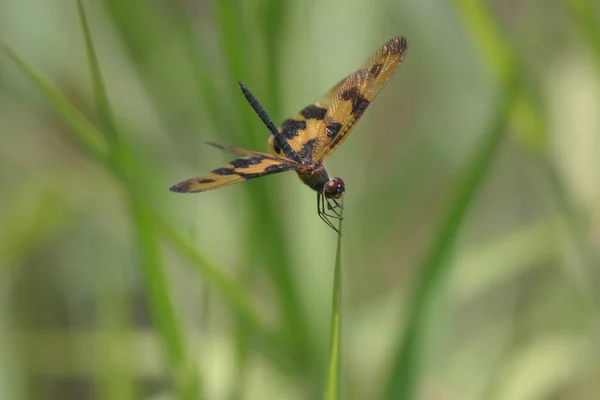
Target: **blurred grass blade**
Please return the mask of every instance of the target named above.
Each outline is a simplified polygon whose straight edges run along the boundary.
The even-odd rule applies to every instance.
[[[281,39],[281,34],[287,26],[289,11],[291,2],[284,0],[266,0],[267,6],[263,8],[264,11],[261,17],[261,32],[266,51],[266,58],[265,62],[267,91],[266,104],[272,115],[277,118],[281,117],[280,109],[282,104],[280,87],[281,81],[281,67],[282,63],[280,62],[281,50],[284,43]]]
[[[20,71],[30,79],[41,91],[57,112],[62,116],[65,121],[73,127],[73,131],[84,146],[97,159],[105,161],[109,153],[109,148],[101,133],[91,124],[81,112],[74,107],[62,93],[18,56],[8,45],[2,44],[1,46],[9,57],[16,65]]]
[[[528,71],[524,56],[519,57],[520,42],[511,43],[508,35],[504,34],[501,26],[489,5],[479,0],[455,0],[455,4],[466,26],[471,30],[472,36],[478,43],[490,70],[503,83],[507,71],[514,70],[516,77],[522,84],[519,91],[519,99],[513,104],[512,119],[522,144],[531,145],[533,140],[537,146],[547,144],[547,121],[542,104],[539,99],[540,92],[539,85]],[[585,269],[582,274],[588,276],[588,285],[584,286],[578,284],[588,298],[600,305],[597,287],[598,256],[594,248],[586,241],[587,229],[584,220],[585,211],[581,211],[572,197],[569,186],[559,172],[560,169],[542,148],[541,156],[538,160],[538,164],[548,183],[554,200],[565,216],[567,225],[580,258]],[[596,65],[600,67],[600,31],[594,14],[591,0],[562,0],[595,55]]]
[[[343,234],[342,227],[343,218],[340,218],[338,229],[339,231],[334,272],[333,291],[331,321],[331,341],[327,388],[325,400],[338,400],[340,396],[340,373],[341,325],[341,295],[342,291],[341,284],[341,260],[342,238]],[[342,199],[342,205],[339,217],[343,217],[343,197]]]
[[[510,112],[519,86],[514,82],[504,89],[489,131],[480,147],[474,154],[472,160],[467,164],[463,180],[458,184],[455,195],[445,219],[441,224],[425,259],[417,269],[421,275],[416,285],[415,292],[412,296],[404,329],[392,366],[385,395],[386,399],[397,399],[410,400],[414,398],[419,379],[421,340],[425,336],[424,325],[427,319],[430,300],[434,297],[434,293],[442,284],[450,266],[451,253],[470,206],[488,171],[503,138],[510,119]]]
[[[224,102],[220,95],[215,78],[218,74],[212,69],[210,61],[214,57],[207,57],[208,51],[205,45],[200,41],[195,33],[193,16],[189,11],[184,0],[178,0],[178,6],[174,8],[177,13],[177,17],[180,22],[177,26],[181,35],[181,40],[186,49],[185,53],[192,68],[197,90],[195,92],[199,99],[200,104],[203,104],[207,109],[206,116],[218,132],[233,132],[228,119],[220,117],[226,108],[230,106],[230,102]]]
[[[82,0],[77,0],[78,13],[85,44],[88,62],[96,103],[96,109],[102,126],[101,130],[105,135],[108,141],[109,151],[109,157],[108,164],[114,164],[115,154],[117,147],[117,129],[113,121],[112,114],[102,78],[98,60],[95,51]],[[131,315],[128,311],[128,297],[124,286],[108,294],[101,290],[98,298],[98,311],[95,323],[101,328],[110,331],[118,330],[120,334],[129,333],[128,330],[132,329]],[[139,390],[134,374],[128,373],[118,373],[114,359],[107,354],[102,354],[99,363],[107,373],[99,373],[98,391],[102,393],[101,397],[107,400],[125,398]],[[118,350],[126,354],[128,360],[134,358],[130,343]],[[104,342],[99,345],[110,345],[109,339]]]
[[[514,65],[514,53],[511,48],[510,44],[506,40],[498,21],[492,18],[486,18],[490,14],[489,7],[486,3],[480,0],[454,0],[455,5],[461,15],[470,27],[472,31],[472,37],[479,45],[479,49],[484,56],[483,59],[495,79],[503,83],[507,83],[512,77],[512,72]]]
[[[264,328],[256,310],[253,309],[250,297],[246,290],[235,281],[227,277],[221,272],[217,266],[210,262],[200,253],[175,229],[164,221],[161,221],[162,231],[180,253],[186,256],[201,272],[202,277],[211,283],[212,287],[216,287],[233,309],[243,316],[246,321],[253,329],[264,332]]]
[[[270,180],[260,180],[253,185],[253,190],[248,191],[249,197],[248,206],[250,219],[248,235],[251,240],[248,247],[248,258],[253,259],[267,257],[266,267],[277,296],[277,303],[280,309],[280,313],[285,320],[283,328],[290,344],[288,351],[295,360],[298,368],[311,372],[309,364],[313,348],[307,321],[293,276],[290,248],[281,232],[285,232],[282,214],[276,211],[281,209],[278,205],[277,191]],[[252,71],[252,61],[257,59],[256,55],[249,53],[250,45],[247,38],[255,36],[255,32],[251,30],[252,24],[247,24],[241,8],[237,2],[230,0],[214,2],[221,27],[222,42],[230,81],[232,85]],[[238,119],[241,123],[243,135],[235,137],[243,147],[253,148],[264,146],[265,132],[257,117],[241,95],[235,103]],[[278,119],[278,115],[270,114],[273,118]],[[257,231],[256,226],[262,227]]]
[[[600,21],[598,18],[597,7],[594,9],[594,3],[590,0],[562,0],[575,23],[574,26],[580,30],[584,38],[587,42],[591,49],[595,58],[596,66],[600,72]]]
[[[153,217],[153,213],[145,207],[145,205],[131,197],[130,209],[132,213],[134,227],[139,248],[140,264],[143,269],[146,289],[148,296],[149,308],[160,334],[171,365],[175,370],[171,372],[175,382],[178,398],[189,400],[199,399],[198,376],[197,372],[187,357],[189,353],[186,349],[183,332],[172,302],[172,297],[167,280],[159,249],[156,227]]]
[[[188,360],[184,336],[175,308],[172,302],[172,294],[169,288],[156,232],[157,228],[156,218],[149,208],[141,199],[136,196],[134,187],[126,179],[122,182],[130,200],[130,208],[132,220],[136,233],[141,264],[143,270],[152,318],[156,324],[171,364],[175,369],[175,382],[177,392],[181,398],[190,400],[198,398],[198,374]],[[109,132],[111,155],[118,154],[118,132],[117,125],[113,118],[109,100],[107,96],[98,61],[85,15],[82,0],[77,1],[80,20],[84,36],[92,81],[99,115],[105,128]],[[125,166],[120,163],[118,158],[112,158],[112,165],[115,171],[120,171],[122,176],[126,177]]]
[[[571,191],[569,190],[560,174],[559,169],[548,157],[544,157],[539,161],[539,166],[542,172],[548,181],[550,191],[558,208],[562,214],[567,231],[570,235],[573,243],[581,262],[585,269],[581,274],[588,279],[576,279],[576,283],[582,292],[598,310],[600,307],[600,272],[597,248],[589,245],[587,237],[591,218],[582,210],[575,206],[576,202]]]
[[[598,250],[590,245],[586,237],[589,233],[587,220],[592,219],[576,208],[573,196],[560,174],[557,166],[550,162],[549,158],[544,158],[541,166],[546,173],[550,187],[553,192],[556,203],[566,217],[566,222],[574,239],[575,245],[583,261],[587,266],[586,274],[588,278],[585,288],[593,300],[596,308],[600,308],[600,281],[599,277],[600,271],[600,262]],[[594,55],[596,68],[600,73],[600,21],[597,17],[598,13],[594,12],[593,2],[589,0],[563,0],[568,11]]]
[[[17,56],[8,46],[3,46],[6,52],[24,74],[30,78],[45,95],[47,99],[71,126],[74,132],[94,157],[106,160],[109,152],[107,142],[103,139],[102,135],[78,110],[73,107],[63,95],[40,75]],[[188,258],[198,266],[204,278],[219,291],[232,307],[242,314],[248,316],[248,320],[255,328],[259,328],[259,322],[258,314],[252,307],[247,294],[243,295],[243,289],[234,281],[221,272],[219,268],[211,266],[199,252],[198,249],[192,248],[182,238],[174,227],[163,218],[158,222],[162,225],[161,233],[176,245],[178,249],[188,256]],[[156,216],[162,215],[159,211],[153,209],[152,213]],[[88,146],[88,138],[92,144]],[[87,133],[82,134],[82,130]]]
[[[117,139],[117,128],[112,115],[112,112],[101,74],[99,63],[95,50],[85,12],[82,0],[77,0],[78,11],[82,30],[86,46],[86,50],[93,86],[93,92],[95,97],[97,110],[104,129],[113,148]]]
[[[478,49],[482,55],[482,61],[496,82],[505,85],[510,85],[510,80],[517,75],[521,85],[517,100],[513,105],[511,112],[511,122],[515,128],[515,137],[519,140],[520,144],[532,150],[539,151],[541,147],[547,143],[547,137],[546,120],[540,98],[540,91],[534,78],[527,74],[526,62],[527,56],[521,53],[519,43],[511,43],[509,35],[495,16],[490,5],[486,2],[479,0],[454,0],[455,6],[463,22],[470,31],[472,40],[478,45]]]

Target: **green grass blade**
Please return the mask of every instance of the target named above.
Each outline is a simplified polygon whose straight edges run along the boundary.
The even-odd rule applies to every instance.
[[[68,99],[40,74],[23,61],[7,44],[0,45],[8,56],[15,64],[21,72],[25,75],[39,88],[46,98],[67,123],[73,127],[73,132],[84,146],[87,151],[96,158],[103,161],[107,159],[109,152],[108,144],[101,134],[88,120],[85,116],[70,103]]]
[[[228,102],[223,101],[220,91],[216,84],[215,79],[218,75],[209,62],[212,58],[207,57],[208,51],[205,46],[199,41],[197,36],[194,31],[194,22],[183,0],[178,0],[178,6],[175,8],[177,12],[177,17],[180,22],[178,26],[182,42],[186,49],[186,54],[190,65],[193,71],[193,75],[196,83],[196,88],[195,92],[199,99],[199,102],[205,106],[207,110],[206,116],[210,121],[211,125],[219,132],[226,134],[234,129],[230,128],[230,123],[226,118],[222,118],[223,112],[227,113]]]
[[[251,305],[248,294],[233,280],[222,273],[222,269],[207,261],[207,257],[203,256],[201,251],[187,243],[174,227],[164,218],[159,210],[152,208],[152,214],[156,216],[157,222],[161,227],[159,232],[174,244],[179,251],[186,255],[198,268],[205,280],[221,294],[226,301],[238,312],[247,316],[249,321],[256,329],[260,329],[258,313]],[[109,153],[108,144],[99,131],[54,87],[43,77],[14,53],[8,46],[3,46],[6,52],[19,68],[40,90],[55,109],[73,129],[73,132],[80,141],[94,158],[100,159],[109,172],[114,173],[114,169],[105,162]],[[144,197],[144,192],[135,194],[139,197]]]
[[[598,13],[594,10],[594,3],[590,0],[562,0],[574,21],[576,26],[580,31],[583,37],[590,47],[594,55],[597,68],[600,70],[600,21],[597,17]]]
[[[268,0],[261,19],[261,31],[266,50],[265,68],[267,68],[266,79],[267,88],[266,105],[271,111],[272,115],[277,117],[281,116],[280,105],[282,104],[280,87],[281,83],[281,64],[280,59],[281,49],[284,43],[281,39],[281,32],[285,29],[287,22],[287,18],[290,2],[283,0]]]
[[[589,277],[586,289],[594,302],[596,308],[600,307],[600,287],[599,270],[600,260],[598,251],[588,244],[586,237],[588,233],[588,223],[584,220],[590,220],[589,215],[584,215],[574,206],[575,202],[556,165],[552,164],[546,157],[542,162],[542,167],[545,171],[557,205],[566,217],[566,222],[582,260],[588,266],[586,272]],[[600,21],[594,11],[593,2],[589,0],[563,0],[576,26],[592,51],[598,73],[600,73]]]
[[[175,227],[164,218],[163,212],[144,201],[144,186],[128,193],[131,197],[129,201],[133,217],[137,219],[134,227],[139,233],[137,237],[143,263],[152,271],[158,271],[157,265],[162,265],[159,246],[155,246],[158,250],[148,253],[152,248],[151,243],[157,243],[157,236],[162,235],[173,243],[178,251],[183,253],[198,269],[209,284],[219,292],[235,311],[243,315],[251,331],[264,332],[257,312],[248,299],[250,298],[242,288],[221,272],[221,269],[206,262],[199,249],[188,247],[184,252],[185,243]],[[69,102],[69,100],[7,46],[2,46],[7,55],[28,78],[32,81],[54,108],[72,128],[73,135],[83,144],[85,149],[119,180],[123,179],[122,171],[126,166],[110,158],[112,142]],[[269,255],[279,261],[273,264],[278,268],[282,265],[287,269],[289,265],[285,251],[279,246],[279,251],[283,254]],[[160,293],[160,287],[166,280],[164,276],[152,276],[152,293]],[[135,172],[136,177],[140,168],[134,153],[128,154],[130,163],[127,167]],[[173,359],[180,359],[181,350],[178,345],[171,343],[167,350],[175,355]],[[305,345],[305,337],[301,330],[290,329],[301,343],[295,343]],[[165,337],[173,337],[173,331],[168,326],[164,330]],[[285,313],[286,318],[294,319],[298,316],[297,312]],[[294,350],[299,354],[308,356],[301,348],[288,349],[284,352]],[[288,305],[295,304],[294,297],[288,295]],[[142,234],[150,225],[153,229],[146,236]],[[128,152],[126,142],[122,142],[122,152]],[[279,285],[280,293],[285,293],[285,285]],[[291,343],[278,339],[278,343],[290,345]],[[281,345],[278,351],[273,349],[273,353],[281,354]],[[271,246],[278,248],[277,239]],[[103,101],[96,92],[98,102]],[[274,337],[267,332],[266,338]],[[294,310],[294,306],[286,309]],[[94,83],[99,88],[99,82]],[[163,319],[169,319],[167,314]],[[183,370],[188,368],[183,364]],[[104,115],[111,115],[108,107],[109,112]]]
[[[305,315],[300,303],[297,289],[292,277],[290,250],[281,233],[285,231],[281,216],[274,210],[279,210],[277,192],[270,180],[256,182],[253,186],[254,190],[249,191],[250,227],[251,231],[247,234],[252,240],[249,247],[249,259],[255,258],[259,249],[261,254],[266,254],[268,260],[265,264],[278,298],[277,302],[280,306],[280,312],[285,321],[284,329],[290,341],[289,351],[297,361],[298,368],[307,368],[306,360],[311,357],[310,352],[312,347]],[[249,54],[248,49],[252,48],[243,39],[255,36],[255,32],[250,30],[238,4],[230,0],[214,2],[219,17],[223,45],[230,81],[237,86],[236,82],[243,77],[248,84],[248,71],[252,70],[252,60],[258,58],[253,54]],[[261,125],[258,118],[240,94],[236,102],[236,110],[243,127],[243,135],[236,138],[243,145],[240,147],[256,148],[264,145],[266,129]],[[270,116],[277,119],[275,114]],[[262,228],[257,230],[256,225]]]
[[[490,129],[483,142],[474,154],[473,158],[467,165],[464,177],[457,187],[455,196],[451,203],[449,211],[442,223],[424,260],[417,269],[421,275],[417,283],[409,308],[403,335],[399,344],[388,381],[385,399],[414,399],[419,376],[419,358],[421,347],[421,340],[424,334],[424,324],[427,320],[429,303],[434,293],[441,285],[448,272],[452,250],[469,209],[478,190],[482,185],[492,162],[498,150],[510,119],[510,113],[518,88],[518,84],[514,83],[505,88]]]
[[[494,18],[489,18],[490,12],[487,5],[480,0],[455,0],[454,3],[463,18],[468,24],[471,30],[473,40],[477,42],[479,49],[483,55],[483,61],[491,72],[497,81],[506,82],[511,78],[512,71],[514,67],[514,54],[510,47],[506,41],[499,23]]]
[[[544,157],[539,163],[540,168],[547,179],[549,188],[557,207],[563,216],[567,232],[571,237],[575,248],[582,264],[585,268],[584,275],[588,278],[584,280],[576,280],[581,291],[596,309],[600,311],[600,270],[599,268],[600,264],[597,249],[589,245],[586,235],[589,230],[590,222],[590,218],[586,211],[578,209],[573,205],[576,203],[573,196],[560,174],[556,165],[550,161],[548,157]]]
[[[238,312],[254,330],[261,331],[265,330],[259,317],[257,311],[253,308],[250,296],[242,286],[222,273],[220,268],[211,262],[179,233],[173,226],[162,220],[160,223],[161,231],[180,253],[187,257],[198,269],[201,273],[202,277],[208,281],[213,288],[218,288],[225,301],[227,301],[234,311]]]
[[[271,180],[261,180],[254,183],[252,189],[247,191],[248,197],[247,205],[249,218],[246,235],[249,239],[246,245],[248,264],[263,263],[276,296],[275,302],[282,320],[279,333],[285,354],[291,359],[296,370],[313,371],[309,364],[313,354],[308,326],[293,277],[291,256],[289,246],[282,234],[285,230],[280,211],[278,193]],[[221,47],[223,51],[231,90],[235,95],[233,103],[236,124],[239,128],[232,139],[242,147],[260,149],[264,147],[268,133],[239,91],[237,81],[241,79],[253,89],[273,119],[278,120],[279,116],[273,113],[272,104],[266,103],[264,98],[265,90],[258,89],[270,82],[271,67],[263,64],[262,59],[267,60],[270,49],[265,43],[258,45],[258,41],[264,42],[266,38],[260,34],[262,25],[256,29],[245,16],[243,7],[235,1],[227,0],[213,2],[219,24]],[[260,85],[252,85],[258,70],[268,79]],[[242,276],[251,276],[255,273],[247,267],[238,273]],[[270,12],[272,4],[266,4],[259,12]],[[236,340],[236,347],[244,352],[239,344],[243,344],[244,340]],[[265,53],[255,54],[260,48],[265,48]],[[262,20],[261,23],[268,24],[274,22]],[[240,330],[237,335],[246,334]],[[243,329],[243,325],[238,324],[239,329]]]
[[[339,231],[334,272],[331,324],[331,341],[327,387],[326,389],[325,400],[337,400],[340,396],[340,378],[341,324],[341,297],[342,293],[341,280],[341,262],[342,240],[343,233],[342,228],[343,219],[340,218],[338,229]],[[342,206],[339,217],[343,217],[343,198],[342,200]]]
[[[129,184],[128,174],[138,170],[127,171],[126,166],[120,163],[119,158],[112,158],[112,167],[125,178],[122,182],[125,190],[130,200],[130,208],[132,219],[138,243],[138,251],[148,293],[148,299],[153,319],[157,327],[171,364],[175,370],[174,374],[177,392],[181,398],[190,400],[198,398],[198,373],[190,366],[195,365],[188,361],[184,335],[179,319],[172,302],[172,295],[165,272],[156,231],[157,224],[154,215],[143,201],[137,197],[134,186]],[[81,25],[85,41],[86,49],[98,112],[103,125],[108,133],[111,153],[114,156],[120,153],[118,141],[119,135],[117,125],[113,117],[109,100],[105,88],[100,68],[87,22],[82,1],[78,0],[77,3]],[[142,181],[136,176],[130,176],[133,181]]]
[[[545,152],[546,148],[540,148],[539,143],[546,145],[547,120],[539,96],[540,92],[539,85],[528,71],[525,63],[519,53],[519,44],[510,42],[509,35],[505,34],[490,8],[486,3],[479,0],[455,0],[456,6],[463,20],[471,32],[471,36],[478,42],[488,68],[499,82],[504,82],[508,71],[514,70],[515,76],[522,84],[519,91],[519,99],[513,105],[512,116],[513,122],[521,140],[521,144],[530,145],[534,139],[536,156],[541,155],[538,159],[540,170],[547,180],[553,199],[566,217],[566,222],[578,253],[587,271],[583,271],[589,278],[590,286],[582,288],[586,296],[600,305],[599,298],[596,294],[598,255],[586,240],[586,226],[582,221],[585,211],[580,211],[569,191],[568,185],[558,171],[559,169]],[[591,0],[562,0],[592,50],[598,68],[600,68],[600,31],[596,22]]]
[[[77,0],[78,13],[84,40],[92,84],[95,97],[96,108],[102,127],[102,131],[107,139],[110,154],[108,164],[114,165],[115,154],[118,147],[117,139],[118,137],[117,128],[112,117],[112,113],[102,78],[98,60],[93,43],[82,0]],[[99,296],[98,303],[99,312],[96,323],[105,329],[118,329],[124,332],[131,327],[131,316],[128,312],[126,289],[122,287],[114,293],[107,295]],[[125,374],[114,371],[113,362],[110,357],[102,357],[101,368],[107,372],[101,375],[98,385],[99,391],[106,400],[133,397],[138,389],[133,374]],[[121,350],[133,356],[128,345]],[[107,339],[105,345],[111,345]]]
[[[99,63],[95,50],[87,20],[82,0],[77,0],[78,11],[82,30],[86,47],[86,51],[93,85],[93,92],[95,97],[97,110],[106,134],[113,147],[117,137],[117,128],[115,123],[103,80],[101,74]]]
[[[142,203],[131,197],[130,209],[139,249],[140,263],[143,269],[146,288],[148,292],[149,307],[159,332],[171,365],[175,369],[172,372],[178,397],[187,400],[194,400],[199,398],[199,392],[197,375],[192,363],[188,360],[184,337],[179,320],[172,303],[172,296],[166,276],[164,267],[159,249],[156,226],[152,212]]]
[[[522,82],[519,94],[519,99],[515,103],[511,112],[512,123],[515,123],[516,130],[522,143],[537,150],[546,142],[546,121],[542,105],[539,99],[539,91],[527,72],[525,62],[526,56],[522,55],[519,46],[510,42],[510,38],[494,15],[489,5],[485,2],[478,0],[454,0],[455,6],[463,22],[470,31],[472,39],[477,45],[482,55],[482,61],[486,66],[492,77],[497,82],[504,85],[509,85],[513,75]]]

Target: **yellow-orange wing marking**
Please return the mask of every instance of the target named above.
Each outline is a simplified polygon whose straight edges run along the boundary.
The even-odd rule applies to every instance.
[[[313,157],[312,149],[319,135],[324,129],[323,119],[325,118],[327,111],[342,85],[346,79],[343,79],[334,86],[323,96],[319,100],[303,109],[298,113],[292,117],[285,120],[278,129],[284,138],[299,155],[302,161],[306,164],[311,164]],[[285,157],[282,150],[275,145],[273,136],[271,135],[268,140],[268,146],[270,153],[281,157]]]
[[[314,144],[319,133],[322,129],[323,120],[327,111],[326,107],[322,106],[317,102],[306,107],[294,116],[283,121],[278,130],[284,139],[297,154],[304,163],[312,159],[311,144]],[[284,152],[275,144],[273,134],[268,138],[268,146],[270,153],[280,157],[285,157]]]
[[[199,177],[194,178],[183,181],[172,186],[170,190],[174,192],[185,193],[190,193],[201,192],[216,189],[236,183],[271,174],[297,169],[299,165],[292,161],[288,161],[271,155],[218,145],[210,143],[219,148],[237,153],[248,154],[248,156],[236,159],[225,165]]]
[[[336,93],[332,101],[326,97],[326,101],[330,101],[327,111],[319,127],[320,131],[316,136],[316,141],[311,149],[313,153],[313,161],[317,162],[322,161],[330,155],[344,140],[363,114],[366,109],[389,79],[394,74],[406,55],[407,43],[404,37],[400,36],[392,39],[386,43],[369,58],[358,70],[328,92],[329,96],[334,89]]]
[[[278,129],[284,138],[299,155],[304,164],[308,164],[325,159],[344,139],[362,115],[368,105],[394,73],[404,58],[407,48],[406,39],[402,37],[395,37],[386,43],[377,51],[355,72],[339,82],[316,102],[306,107],[294,116],[285,120]],[[283,152],[274,143],[272,135],[268,141],[270,153],[284,158]]]

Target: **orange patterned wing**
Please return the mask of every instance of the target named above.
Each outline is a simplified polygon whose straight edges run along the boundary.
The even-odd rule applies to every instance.
[[[327,111],[327,107],[323,106],[319,101],[306,107],[294,116],[283,121],[278,130],[284,139],[298,155],[303,164],[312,164],[312,158],[313,154],[312,149],[316,141],[319,134],[323,129],[323,120]],[[272,134],[268,140],[268,146],[270,153],[280,157],[285,157],[283,150],[276,145]]]
[[[313,148],[318,138],[319,134],[323,131],[324,127],[323,121],[328,109],[345,80],[344,78],[334,86],[323,96],[316,102],[306,107],[294,116],[285,120],[278,129],[284,139],[300,157],[301,161],[306,165],[312,164],[313,156]],[[285,157],[283,152],[274,142],[274,137],[271,135],[268,140],[268,147],[271,154],[281,157]]]
[[[186,180],[176,184],[170,188],[171,191],[181,193],[191,193],[202,192],[215,189],[259,177],[277,173],[297,169],[299,165],[291,161],[289,162],[277,157],[266,154],[218,145],[210,143],[213,145],[232,152],[249,154],[248,156],[236,159],[222,167],[214,170],[202,176]]]
[[[325,129],[325,125],[323,121],[332,102],[347,78],[344,78],[328,91],[316,102],[305,107],[297,114],[292,117],[285,120],[278,129],[284,138],[299,156],[301,160],[305,165],[309,165],[313,164],[314,152],[314,147],[318,140],[319,136]],[[279,157],[285,157],[282,150],[275,144],[272,134],[268,140],[269,152]]]
[[[314,153],[313,148],[317,141],[320,134],[324,131],[325,125],[323,121],[331,104],[335,98],[347,78],[343,78],[316,102],[306,107],[294,116],[285,120],[278,129],[286,141],[299,156],[301,160],[305,165],[309,165],[313,164]],[[282,150],[275,144],[273,136],[270,136],[268,140],[268,147],[271,154],[281,157],[285,157]]]
[[[327,158],[343,141],[361,117],[366,109],[397,69],[404,59],[407,51],[407,42],[404,37],[398,36],[387,42],[368,59],[358,70],[332,89],[336,89],[336,94],[330,102],[326,113],[319,127],[315,142],[311,149],[314,162],[320,162]]]

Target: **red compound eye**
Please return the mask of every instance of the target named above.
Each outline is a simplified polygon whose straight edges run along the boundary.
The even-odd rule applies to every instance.
[[[345,190],[345,185],[342,179],[335,177],[337,178],[330,179],[325,185],[324,189],[324,193],[325,197],[330,198],[338,199],[344,194]]]

